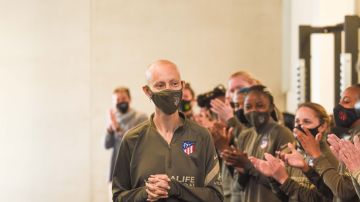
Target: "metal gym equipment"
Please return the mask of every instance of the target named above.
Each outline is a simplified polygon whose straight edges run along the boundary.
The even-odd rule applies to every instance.
[[[360,20],[359,16],[345,16],[345,22],[334,26],[316,27],[305,25],[299,25],[299,58],[300,58],[297,76],[298,102],[306,102],[311,101],[311,61],[310,63],[311,55],[311,34],[330,33],[334,35],[334,72],[335,77],[334,81],[335,97],[335,105],[340,99],[341,92],[348,86],[358,82],[358,77],[356,69],[358,58],[358,30],[360,27]],[[345,44],[345,52],[342,54],[342,32],[344,32]]]

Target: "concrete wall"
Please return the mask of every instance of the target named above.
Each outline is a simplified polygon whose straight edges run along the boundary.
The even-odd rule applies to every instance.
[[[91,150],[90,105],[91,101],[90,92],[90,23],[89,19],[90,2],[84,0],[74,1],[66,0],[62,1],[14,0],[14,1],[1,1],[0,14],[0,147],[0,157],[1,161],[0,172],[0,201],[27,201],[31,202],[52,201],[90,201],[90,191],[92,186],[91,167]]]

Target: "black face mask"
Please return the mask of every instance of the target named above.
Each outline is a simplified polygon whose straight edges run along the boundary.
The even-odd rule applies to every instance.
[[[317,137],[315,136],[319,133],[318,128],[323,124],[318,124],[320,125],[314,128],[308,129],[312,136],[315,137]],[[300,150],[304,151],[304,150],[300,142],[300,140],[299,142],[297,138],[296,137],[297,146]],[[297,125],[295,128],[299,130],[305,134],[306,135],[305,131],[304,130],[301,126],[302,125]]]
[[[121,103],[117,103],[116,108],[117,106],[118,111],[122,113],[126,113],[128,111],[129,107],[129,103],[127,102],[119,102]]]
[[[192,109],[191,102],[190,100],[181,100],[179,106],[179,111],[184,112],[190,111]]]
[[[322,124],[318,124],[320,125],[314,128],[309,129],[308,127],[309,132],[313,135],[312,136],[316,137],[315,136],[320,132],[318,130],[319,128]],[[306,134],[302,127],[300,126],[302,125],[299,125],[295,127],[297,128],[297,129],[301,131],[306,135]]]
[[[163,90],[159,92],[153,93],[155,92],[151,92],[150,87],[149,90],[151,93],[151,98],[155,105],[163,112],[168,115],[170,115],[176,112],[179,106],[182,95],[182,89],[178,90]]]
[[[244,110],[242,109],[238,109],[240,110],[235,111],[235,115],[241,123],[245,124],[245,125],[249,124],[249,123],[244,114]]]
[[[349,109],[345,108],[339,104],[335,106],[333,110],[333,114],[336,126],[338,126],[346,128],[350,128],[353,123],[359,118],[356,113],[355,108],[351,108]]]
[[[263,127],[269,121],[270,115],[268,112],[263,112],[251,111],[253,112],[246,113],[245,116],[250,125],[256,128],[257,129],[259,129]]]

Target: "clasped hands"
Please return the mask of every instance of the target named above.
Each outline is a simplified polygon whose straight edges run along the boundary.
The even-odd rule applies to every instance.
[[[150,176],[145,182],[146,191],[148,196],[147,201],[156,201],[160,199],[167,198],[169,197],[170,185],[170,178],[165,174],[158,174],[154,175],[150,175]]]

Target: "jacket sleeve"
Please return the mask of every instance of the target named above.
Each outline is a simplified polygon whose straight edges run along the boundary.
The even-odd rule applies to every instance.
[[[352,176],[354,177],[354,181],[355,179],[359,185],[360,183],[360,170],[357,171],[353,173],[352,172]]]
[[[290,201],[294,200],[297,201],[302,202],[300,201],[309,202],[315,201],[313,202],[318,202],[324,201],[324,202],[333,200],[332,199],[332,195],[325,195],[320,192],[317,188],[317,187],[312,184],[307,177],[303,175],[301,171],[297,169],[291,168],[289,178],[279,187],[285,194],[289,196]]]
[[[352,172],[352,181],[357,194],[360,199],[360,169],[354,172]]]
[[[104,144],[106,149],[109,149],[114,147],[115,145],[116,140],[115,135],[113,131],[111,132],[108,130],[107,130],[105,135],[105,139]]]
[[[251,175],[252,177],[256,177],[259,183],[263,184],[264,186],[268,186],[278,198],[282,201],[293,201],[291,200],[300,201],[305,201],[303,202],[312,201],[316,202],[319,201],[331,201],[332,196],[328,197],[325,196],[317,190],[317,188],[311,184],[308,180],[304,180],[305,177],[302,177],[304,182],[299,183],[299,182],[291,178],[292,176],[296,179],[301,179],[292,171],[295,169],[289,168],[288,170],[289,174],[289,178],[282,185],[277,182],[271,178],[268,178],[262,175],[256,170],[253,168],[249,170],[247,176]],[[241,176],[244,180],[246,174]],[[238,183],[243,186],[240,181],[239,178]]]
[[[315,186],[303,185],[293,179],[289,178],[280,186],[280,189],[286,193],[289,196],[290,200],[293,199],[300,202],[302,201],[307,202],[318,202],[322,201],[326,202],[327,201],[331,201],[331,198],[328,198],[324,196],[317,190]]]
[[[352,180],[350,176],[346,175],[339,174],[337,170],[331,165],[325,156],[320,156],[319,158],[315,159],[314,160],[314,168],[319,174],[323,179],[325,183],[331,190],[333,194],[343,200],[348,200],[354,197],[356,194],[354,187],[352,183]]]
[[[116,202],[131,201],[135,202],[146,201],[147,199],[147,194],[145,190],[145,186],[139,187],[134,189],[132,188],[131,179],[130,168],[131,152],[126,138],[125,137],[121,143],[113,175],[112,189],[113,195],[113,201]]]
[[[309,170],[303,174],[308,178],[308,179],[319,191],[320,192],[325,196],[329,198],[332,198],[333,196],[333,194],[329,187],[326,185],[322,177],[311,167],[309,167]]]
[[[250,179],[250,178],[254,178],[257,182],[265,186],[270,188],[268,178],[260,173],[253,165],[250,165],[248,169],[243,173],[238,173],[237,177],[237,181],[240,186],[241,189],[245,189],[246,186]]]
[[[360,198],[360,186],[358,180],[357,180],[353,177],[351,177],[353,184],[354,187],[358,197]]]
[[[214,145],[209,133],[203,146],[205,148],[206,154],[205,153],[206,163],[205,167],[206,171],[206,176],[204,180],[204,187],[191,187],[183,184],[175,180],[171,180],[170,187],[169,196],[173,196],[183,201],[200,201],[209,202],[207,201],[216,202],[223,201],[223,195],[221,183],[220,168],[219,162]]]
[[[280,189],[280,183],[278,183],[275,179],[271,178],[269,178],[269,183],[272,191],[280,200],[281,201],[287,202],[289,201],[289,197],[285,192]]]

